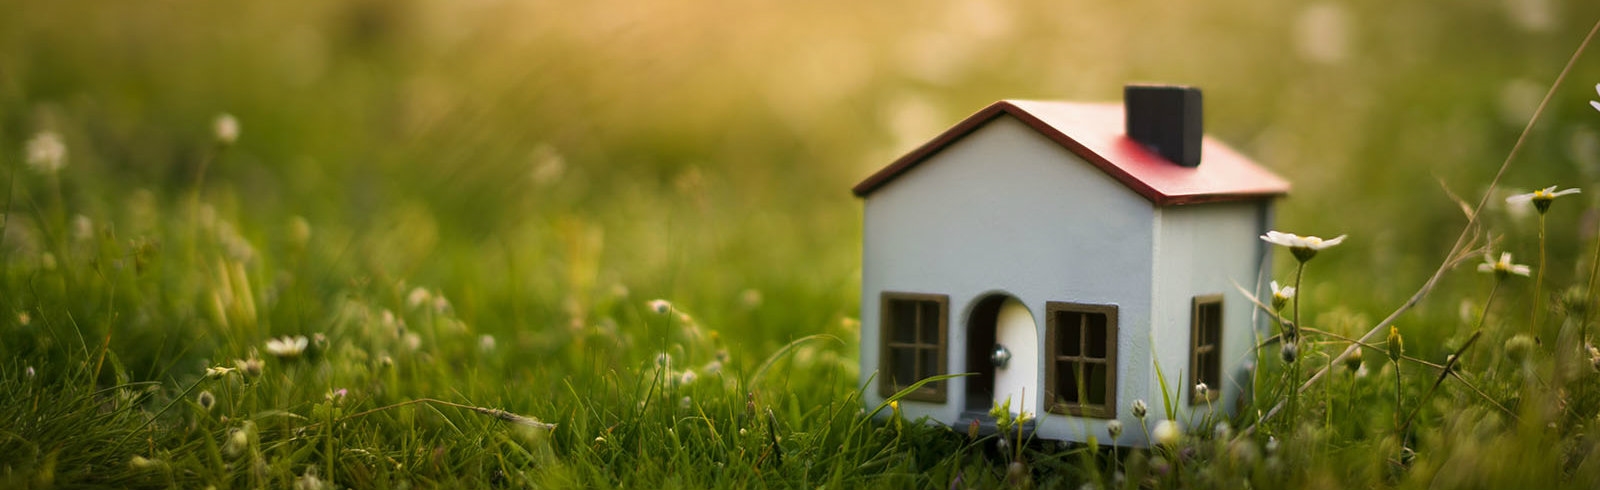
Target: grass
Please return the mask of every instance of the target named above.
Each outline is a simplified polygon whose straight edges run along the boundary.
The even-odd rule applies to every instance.
[[[391,2],[224,4],[181,0],[171,7],[1,2],[0,47],[0,180],[6,186],[0,260],[0,488],[833,487],[1327,487],[1591,487],[1600,481],[1599,378],[1586,342],[1593,329],[1600,116],[1586,105],[1600,76],[1593,50],[1579,57],[1538,118],[1531,118],[1544,89],[1600,13],[1590,2],[1551,3],[1561,14],[1546,19],[1447,2],[1334,7],[1347,35],[1342,54],[1302,47],[1300,22],[1331,22],[1297,6],[1239,0],[1199,9],[1149,1],[1107,6],[953,4],[945,10],[905,2],[760,5],[721,1],[675,7]],[[1278,229],[1350,239],[1319,254],[1297,295],[1298,361],[1292,368],[1264,347],[1254,402],[1237,416],[1185,421],[1180,443],[1143,450],[1031,440],[1018,423],[999,437],[905,420],[894,405],[863,406],[856,353],[860,221],[849,185],[973,109],[1002,97],[1113,99],[1125,80],[1192,82],[1207,89],[1209,130],[1297,183],[1280,208]],[[1542,257],[1541,280],[1473,271],[1487,250]],[[1505,204],[1506,195],[1552,184],[1586,189],[1536,216]],[[43,132],[58,134],[66,155],[58,171],[36,171],[27,146]],[[220,112],[238,117],[239,140],[219,142],[210,131]],[[1404,337],[1405,357],[1392,362],[1379,333],[1392,323]],[[1171,38],[1246,57],[1172,52]],[[1170,411],[1153,405],[1142,433],[1154,431]],[[306,348],[291,355],[268,342],[300,337]],[[1280,253],[1279,282],[1296,265]],[[1354,344],[1365,362],[1340,362]]]

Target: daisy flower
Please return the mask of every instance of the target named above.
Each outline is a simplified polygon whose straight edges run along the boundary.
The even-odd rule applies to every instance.
[[[1296,288],[1292,286],[1281,287],[1277,281],[1272,281],[1270,285],[1272,292],[1272,304],[1275,310],[1282,310],[1296,294]]]
[[[1506,202],[1512,204],[1520,204],[1529,202],[1533,203],[1540,214],[1544,214],[1549,208],[1555,198],[1567,195],[1580,193],[1582,191],[1577,188],[1571,188],[1557,191],[1557,186],[1551,186],[1546,188],[1535,191],[1531,193],[1519,194],[1507,197]]]
[[[266,344],[266,349],[269,354],[281,358],[292,358],[300,356],[304,352],[310,340],[304,336],[285,336],[278,338],[269,340]]]
[[[1600,101],[1591,100],[1590,102],[1591,106],[1595,108],[1596,110],[1600,110]],[[1600,93],[1600,84],[1596,84],[1596,89],[1597,93]]]
[[[1508,252],[1503,252],[1497,261],[1490,256],[1486,255],[1486,262],[1478,265],[1478,272],[1492,273],[1501,278],[1511,274],[1526,276],[1530,276],[1531,270],[1528,265],[1514,264],[1511,261],[1511,254]]]
[[[1269,243],[1289,248],[1299,262],[1303,263],[1309,261],[1321,250],[1339,245],[1347,235],[1343,235],[1330,239],[1325,239],[1314,236],[1303,236],[1275,231],[1270,231],[1266,234],[1259,237]]]

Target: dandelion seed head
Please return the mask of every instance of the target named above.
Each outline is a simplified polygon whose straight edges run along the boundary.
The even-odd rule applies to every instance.
[[[223,445],[222,450],[225,455],[231,457],[237,457],[245,453],[249,446],[250,438],[254,430],[254,423],[246,420],[242,426],[230,429],[226,440]]]
[[[671,303],[663,299],[656,299],[647,302],[647,305],[650,310],[658,314],[665,314],[672,310],[672,306]]]
[[[213,122],[213,133],[216,140],[220,145],[227,146],[234,144],[238,139],[240,135],[240,125],[237,119],[233,115],[226,113],[217,115]]]
[[[1163,420],[1158,422],[1152,432],[1152,437],[1156,443],[1169,447],[1174,447],[1181,441],[1182,435],[1182,431],[1181,427],[1176,421],[1170,420]]]
[[[36,134],[26,142],[24,150],[25,156],[25,161],[30,168],[37,173],[51,175],[58,173],[66,165],[67,153],[67,148],[59,134],[51,131],[43,131]]]
[[[763,300],[763,296],[760,290],[754,289],[753,288],[742,291],[740,295],[740,303],[747,309],[754,309],[760,306]]]
[[[94,227],[92,219],[82,214],[76,214],[72,221],[72,235],[75,240],[84,241],[91,239],[94,235]]]
[[[234,361],[236,369],[246,375],[253,377],[260,376],[264,368],[264,362],[253,354],[247,359],[237,359]]]
[[[408,307],[414,309],[431,302],[432,295],[427,289],[420,287],[415,287],[407,295],[406,303]]]
[[[1525,361],[1534,348],[1535,343],[1531,336],[1524,334],[1518,334],[1507,340],[1504,345],[1504,352],[1510,360],[1519,364]]]
[[[1220,421],[1213,427],[1213,437],[1220,440],[1226,440],[1232,438],[1232,429],[1230,424],[1226,420]]]

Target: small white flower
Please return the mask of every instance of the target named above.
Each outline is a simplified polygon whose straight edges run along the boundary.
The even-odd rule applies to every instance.
[[[264,361],[256,358],[253,352],[249,359],[237,359],[234,361],[236,369],[244,374],[252,377],[259,376],[262,372],[264,368]]]
[[[159,469],[166,467],[166,462],[162,460],[154,458],[146,458],[139,455],[133,455],[130,460],[130,467],[134,469],[143,471]]]
[[[230,429],[227,439],[222,448],[223,453],[230,457],[236,457],[244,453],[249,447],[250,438],[254,433],[254,423],[246,420],[241,427]]]
[[[647,302],[647,305],[650,310],[658,314],[665,314],[672,310],[672,306],[671,303],[663,299],[656,299]]]
[[[1590,102],[1591,106],[1595,108],[1598,111],[1600,111],[1600,101],[1591,100]],[[1597,93],[1600,93],[1600,84],[1596,84],[1596,89]]]
[[[1213,427],[1213,433],[1215,438],[1221,440],[1229,440],[1232,436],[1232,429],[1230,424],[1226,421],[1220,421]]]
[[[1200,382],[1195,385],[1194,389],[1196,393],[1200,398],[1205,399],[1209,398],[1210,389],[1208,385],[1204,382]]]
[[[1512,274],[1524,276],[1530,276],[1531,270],[1528,265],[1513,264],[1511,261],[1511,254],[1503,251],[1498,260],[1494,260],[1492,256],[1486,255],[1486,262],[1478,265],[1478,272],[1493,273],[1500,277]]]
[[[1132,412],[1135,417],[1142,419],[1147,415],[1148,408],[1146,404],[1143,400],[1135,400],[1132,405]]]
[[[1309,261],[1318,251],[1338,245],[1342,242],[1346,235],[1341,235],[1331,239],[1325,239],[1314,236],[1303,236],[1275,231],[1270,231],[1259,238],[1270,243],[1290,248],[1291,251],[1300,262]]]
[[[1557,186],[1551,186],[1531,193],[1513,195],[1506,198],[1507,204],[1520,204],[1529,202],[1533,203],[1541,215],[1547,212],[1552,202],[1558,197],[1567,195],[1580,193],[1582,189],[1572,188],[1557,191]]]
[[[679,385],[689,385],[693,383],[697,380],[697,375],[694,370],[686,370],[680,374],[679,379]]]
[[[1162,445],[1170,447],[1176,446],[1180,442],[1182,435],[1182,430],[1178,423],[1172,420],[1163,420],[1158,422],[1152,432],[1152,436],[1155,442]]]
[[[1112,440],[1118,439],[1123,431],[1123,425],[1120,420],[1113,419],[1107,422],[1106,428]]]
[[[51,130],[38,133],[25,144],[25,162],[35,171],[42,174],[55,174],[66,165],[67,148],[59,135]]]
[[[286,336],[269,340],[266,344],[266,349],[269,354],[281,358],[292,358],[300,356],[304,351],[309,343],[309,339],[304,336]]]
[[[206,371],[206,377],[214,379],[222,378],[236,371],[236,369],[234,368],[219,366],[208,367]]]
[[[225,146],[230,145],[236,142],[240,134],[240,126],[238,120],[230,114],[226,113],[222,113],[215,118],[213,124],[213,129],[214,135],[218,143]]]
[[[1294,297],[1297,291],[1294,286],[1280,287],[1279,282],[1273,281],[1270,284],[1272,292],[1272,304],[1275,310],[1282,310]]]
[[[406,301],[407,306],[414,309],[419,307],[424,304],[431,302],[432,295],[427,289],[420,287],[416,287],[409,292]]]
[[[497,342],[494,336],[487,334],[480,335],[479,344],[480,350],[486,352],[493,351],[496,347]]]

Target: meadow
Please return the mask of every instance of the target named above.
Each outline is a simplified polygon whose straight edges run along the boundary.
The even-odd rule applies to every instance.
[[[0,239],[0,488],[734,488],[757,487],[1076,488],[1593,488],[1600,483],[1600,359],[1594,288],[1600,236],[1600,48],[1587,45],[1600,5],[1588,1],[1226,2],[746,2],[528,1],[0,2],[0,171],[6,184]],[[997,98],[1116,100],[1129,81],[1183,82],[1206,90],[1207,131],[1289,179],[1296,187],[1278,206],[1277,230],[1346,240],[1317,254],[1285,315],[1301,319],[1295,363],[1282,361],[1283,337],[1263,339],[1254,402],[1235,416],[1189,420],[1151,449],[1071,445],[1007,435],[975,435],[900,417],[894,406],[864,406],[857,363],[860,208],[849,186]],[[1583,189],[1537,205],[1513,197],[1551,186]],[[1296,259],[1279,252],[1274,277],[1292,283]],[[1165,418],[1162,400],[1149,400],[1149,429]],[[1370,330],[1359,362],[1340,355]],[[1326,370],[1296,397],[1288,389]]]

